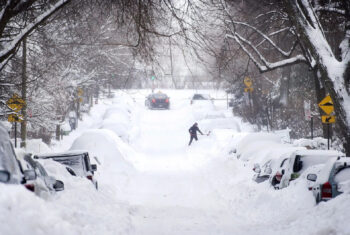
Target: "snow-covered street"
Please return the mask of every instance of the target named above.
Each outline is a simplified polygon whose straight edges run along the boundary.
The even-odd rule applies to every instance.
[[[232,151],[243,137],[254,130],[252,126],[235,117],[228,111],[224,100],[208,103],[190,105],[188,98],[192,92],[188,90],[165,90],[171,98],[171,110],[149,110],[144,105],[144,97],[150,91],[142,90],[131,92],[117,91],[112,99],[104,99],[84,116],[78,128],[51,149],[37,146],[44,143],[34,142],[28,144],[28,150],[36,153],[48,151],[53,152],[61,152],[70,149],[86,149],[99,160],[97,175],[99,186],[98,192],[87,179],[72,177],[57,163],[51,161],[45,164],[55,177],[65,182],[65,190],[45,199],[37,197],[20,185],[14,186],[0,184],[1,223],[0,234],[173,234],[349,234],[350,230],[347,224],[350,205],[350,194],[344,194],[326,203],[322,203],[317,206],[311,193],[306,188],[305,181],[301,180],[282,190],[275,190],[266,182],[258,184],[252,180],[253,174],[251,162],[238,159]],[[188,128],[196,121],[205,135],[199,135],[199,140],[188,146],[189,137]],[[215,96],[224,97],[219,91]]]

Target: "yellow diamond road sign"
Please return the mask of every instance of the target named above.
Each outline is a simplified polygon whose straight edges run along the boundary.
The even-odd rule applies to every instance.
[[[15,94],[6,102],[8,103],[6,103],[9,108],[16,112],[18,112],[22,109],[25,104],[25,101],[22,99],[16,94]]]
[[[322,123],[335,123],[335,116],[331,115],[322,115]]]
[[[330,96],[329,95],[327,96],[319,103],[319,107],[327,114],[331,114],[334,110],[333,102]]]
[[[23,116],[18,114],[10,114],[8,117],[8,121],[11,122],[23,122]]]
[[[83,94],[83,89],[82,88],[78,88],[78,93],[77,91],[78,95],[78,96],[82,96]]]
[[[249,89],[252,85],[252,81],[251,78],[247,77],[245,77],[244,79],[244,83]]]

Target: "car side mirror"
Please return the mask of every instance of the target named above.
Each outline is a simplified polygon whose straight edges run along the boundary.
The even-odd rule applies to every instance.
[[[53,187],[55,190],[56,191],[63,191],[64,189],[64,183],[62,181],[58,180],[56,180],[56,181],[53,186]]]
[[[315,174],[308,174],[307,176],[307,180],[315,182],[317,178],[317,175]]]
[[[34,170],[24,170],[23,174],[26,181],[27,180],[35,180],[37,176]]]
[[[92,171],[97,171],[97,165],[95,164],[91,164],[91,167]]]

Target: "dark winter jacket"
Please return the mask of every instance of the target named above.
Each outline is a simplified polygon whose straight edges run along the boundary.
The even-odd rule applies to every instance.
[[[189,130],[189,132],[191,135],[192,136],[197,136],[197,131],[201,133],[203,136],[203,134],[199,129],[197,125],[193,125]]]

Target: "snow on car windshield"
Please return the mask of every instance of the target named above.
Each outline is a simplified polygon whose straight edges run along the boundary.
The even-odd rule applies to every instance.
[[[332,156],[324,155],[311,155],[309,156],[303,156],[301,159],[303,163],[302,171],[306,169],[311,166],[319,164],[326,163],[330,158],[331,160]]]
[[[76,174],[76,175],[81,176],[85,176],[84,167],[83,157],[81,155],[77,155],[75,156],[59,157],[53,159],[58,162],[59,162],[64,165],[66,165],[72,168]]]

